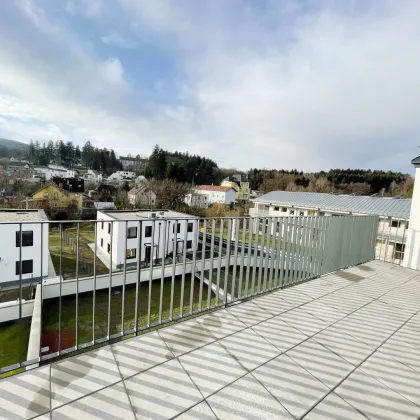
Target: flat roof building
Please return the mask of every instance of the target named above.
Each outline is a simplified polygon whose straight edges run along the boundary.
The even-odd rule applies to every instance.
[[[129,266],[148,264],[151,260],[159,261],[163,259],[172,258],[184,252],[192,252],[198,228],[199,219],[193,215],[167,210],[139,210],[137,211],[97,211],[97,218],[98,222],[96,242],[99,256],[105,264],[109,266],[112,260],[112,268],[119,269],[124,266],[124,261]]]
[[[0,236],[2,239],[0,245],[0,287],[14,286],[20,283],[36,283],[44,277],[48,276],[48,241],[49,223],[41,223],[49,220],[43,210],[27,210],[9,209],[7,210],[0,210]]]

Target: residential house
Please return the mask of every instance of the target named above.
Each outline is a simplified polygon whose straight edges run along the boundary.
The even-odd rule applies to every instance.
[[[265,217],[325,216],[356,215],[374,214],[379,216],[378,240],[376,248],[377,254],[387,252],[385,259],[389,261],[400,261],[404,253],[407,236],[407,229],[409,225],[409,218],[412,199],[385,197],[339,195],[324,193],[277,191],[272,191],[255,199],[253,208],[249,210],[250,217],[255,217],[253,228],[254,232],[262,231]]]
[[[108,177],[108,181],[129,181],[133,180],[136,176],[135,172],[129,171],[118,171],[112,174]]]
[[[97,171],[93,169],[89,169],[84,173],[83,177],[86,181],[97,182],[102,182],[102,175]]]
[[[199,194],[205,195],[209,198],[207,198],[208,205],[217,204],[224,204],[229,205],[235,202],[236,192],[233,188],[229,186],[207,185],[198,186],[194,189],[194,193]]]
[[[97,248],[103,252],[98,252],[98,256],[108,267],[111,259],[113,268],[122,268],[125,262],[127,266],[148,263],[152,260],[161,260],[174,254],[178,255],[184,252],[191,252],[196,244],[194,240],[198,231],[199,218],[191,215],[168,210],[148,211],[97,211],[98,224],[97,229]]]
[[[54,178],[52,182],[51,181],[46,184],[32,196],[32,206],[37,204],[33,202],[38,202],[39,205],[43,205],[47,208],[54,210],[66,209],[70,204],[75,204],[79,209],[83,209],[83,203],[84,181],[76,178],[72,179],[64,178]]]
[[[26,161],[19,161],[15,160],[17,161],[10,161],[8,166],[7,173],[11,178],[16,179],[28,179],[32,178],[35,173],[35,172]]]
[[[48,220],[43,210],[22,210],[14,209],[12,210],[0,210],[0,233],[2,240],[0,246],[0,287],[16,286],[20,284],[35,283],[39,282],[42,278],[48,276],[48,257],[49,223],[40,223]]]
[[[250,200],[250,195],[251,191],[250,190],[249,181],[247,175],[243,174],[235,174],[226,178],[222,181],[221,186],[231,187],[236,191],[235,200],[236,202],[241,203],[246,202]]]
[[[48,181],[52,180],[54,177],[67,178],[74,178],[78,176],[77,170],[73,169],[68,169],[63,166],[54,164],[50,164],[46,166],[36,167],[35,166],[34,170],[37,175]]]
[[[156,193],[152,190],[147,182],[138,183],[138,184],[128,192],[128,199],[130,203],[134,206],[141,207],[141,206],[148,207],[154,206],[156,202]]]
[[[146,168],[148,163],[148,159],[132,157],[128,156],[126,157],[120,157],[119,159],[121,163],[124,170],[128,171],[143,172]]]
[[[188,206],[193,207],[204,208],[204,209],[208,208],[209,205],[208,200],[208,195],[206,194],[202,194],[194,192],[187,194],[184,201]]]
[[[113,202],[106,202],[94,201],[94,205],[95,209],[100,210],[118,210]]]

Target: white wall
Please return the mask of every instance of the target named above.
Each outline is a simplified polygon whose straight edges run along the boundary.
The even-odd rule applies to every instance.
[[[209,205],[214,204],[225,204],[229,205],[235,201],[235,194],[236,196],[235,190],[231,189],[226,192],[222,191],[218,191],[202,190],[198,189],[195,191],[199,194],[207,195],[208,199],[208,201],[207,199]]]
[[[198,219],[191,219],[178,219],[179,233],[174,234],[173,228],[175,220],[156,219],[154,222],[150,220],[145,219],[137,221],[122,221],[114,220],[111,225],[112,235],[112,263],[118,266],[124,264],[124,260],[126,255],[126,249],[136,249],[136,258],[126,260],[127,264],[136,262],[138,258],[139,248],[139,240],[140,242],[140,262],[146,261],[146,245],[152,243],[152,237],[146,237],[146,233],[147,227],[154,227],[154,241],[155,247],[152,256],[153,259],[161,258],[173,252],[174,248],[174,238],[184,241],[185,229],[188,228],[187,223],[193,223],[193,231],[186,233],[186,241],[185,246],[189,240],[193,246],[194,235],[198,227]],[[108,228],[109,220],[113,220],[110,216],[98,211],[97,216],[97,220],[104,220],[104,230],[99,222],[97,232],[97,246],[107,253],[107,244],[110,243],[111,236],[108,232]],[[128,229],[132,227],[137,227],[137,237],[131,238],[126,237]],[[182,242],[178,246],[177,253],[183,251],[183,247]],[[104,248],[101,248],[101,239],[103,239]],[[141,236],[139,239],[140,227],[141,222]],[[188,251],[193,248],[187,248]]]
[[[403,264],[405,266],[416,270],[420,270],[420,165],[415,165],[416,169],[415,174],[415,180],[413,192],[410,216],[409,225],[407,232],[407,239]]]
[[[45,222],[41,228],[41,223],[22,223],[22,231],[33,231],[33,246],[22,246],[22,260],[33,260],[33,272],[28,274],[22,274],[22,280],[37,278],[48,275],[48,236],[49,226]],[[6,282],[15,281],[19,281],[20,276],[16,274],[16,261],[20,261],[20,247],[16,247],[16,234],[19,230],[19,224],[0,224],[0,280],[0,284]],[[41,250],[41,233],[43,230],[43,245]],[[42,262],[42,274],[41,271],[41,260]]]

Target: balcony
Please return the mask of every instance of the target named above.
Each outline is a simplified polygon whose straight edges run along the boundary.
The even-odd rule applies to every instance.
[[[125,266],[119,285],[115,272],[73,281],[60,279],[58,284],[37,284],[32,325],[38,311],[42,322],[56,310],[58,347],[45,353],[37,341],[34,355],[25,362],[3,368],[3,372],[24,367],[29,371],[0,379],[0,418],[79,419],[238,419],[249,418],[272,419],[419,419],[420,412],[420,273],[374,259],[377,217],[347,217],[305,219],[302,224],[291,224],[292,235],[285,219],[271,223],[280,231],[272,235],[270,230],[255,236],[245,234],[253,220],[223,219],[198,221],[194,248],[189,258],[186,251],[170,264],[169,271],[176,279],[177,270],[181,270],[180,284],[188,286],[177,291],[173,279],[165,286],[165,267],[158,266],[160,277],[154,279],[153,260],[146,272],[145,287],[141,287],[143,271],[134,269],[136,298],[132,303],[128,290],[130,275]],[[107,281],[107,304],[87,320],[82,302],[93,297],[87,286],[94,283],[93,296],[98,310],[101,288]],[[76,334],[69,340],[69,320],[66,316],[71,283],[75,286],[73,321]],[[152,304],[154,285],[158,285],[158,305]],[[116,325],[111,321],[116,314],[115,301],[119,305]],[[60,290],[59,298],[51,298],[53,290]],[[20,303],[21,318],[25,315],[25,305]],[[103,329],[100,317],[104,312],[106,321]],[[39,337],[40,324],[32,335]],[[48,306],[51,299],[56,299],[57,305]],[[134,321],[129,317],[133,305]],[[222,241],[225,229],[229,236]],[[192,277],[187,285],[187,273]],[[167,291],[170,298],[166,307]]]
[[[335,272],[313,281],[268,294],[174,325],[35,369],[0,381],[0,418],[11,419],[50,418],[152,419],[241,419],[245,418],[278,419],[364,419],[418,419],[420,412],[420,273],[382,262],[373,261],[349,269]]]

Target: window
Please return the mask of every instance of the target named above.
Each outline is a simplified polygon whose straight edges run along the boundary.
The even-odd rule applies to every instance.
[[[192,240],[188,240],[187,243],[187,249],[191,249],[192,247]]]
[[[145,231],[145,237],[151,237],[152,235],[152,226],[146,226]]]
[[[104,227],[104,221],[102,221],[101,224],[101,228],[103,231]]]
[[[274,209],[274,211],[279,211],[280,209],[280,207],[279,206],[275,206]]]
[[[391,225],[391,227],[396,228],[400,228],[401,226],[400,221],[396,220],[392,220]]]
[[[304,211],[300,211],[299,214],[300,216],[304,216]]]
[[[126,259],[132,259],[136,258],[136,248],[132,248],[134,249],[126,249]]]
[[[319,214],[317,215],[321,216],[325,216],[325,213],[323,212],[319,212]]]
[[[177,233],[181,233],[180,232],[181,225],[179,224],[177,224]],[[175,223],[173,226],[173,233],[175,233]]]
[[[285,213],[286,211],[287,213],[287,208],[286,207],[282,207],[281,211]]]
[[[127,233],[127,237],[130,238],[136,238],[137,236],[137,227],[129,227]]]
[[[101,246],[103,249],[103,238],[101,238]]]
[[[265,205],[264,208],[264,210],[268,211],[269,210],[269,206],[267,205]]]
[[[21,231],[23,232],[18,231],[17,233],[16,231],[16,247],[20,247],[20,232],[22,235],[22,247],[31,246],[33,246],[33,231]]]
[[[294,215],[295,211],[291,209],[290,211],[290,215]]]
[[[107,244],[107,252],[110,253],[111,248],[110,244]]]
[[[111,232],[111,223],[108,223],[108,234],[112,233]]]
[[[395,246],[395,259],[397,259],[402,260],[404,256],[405,246],[405,245],[400,243],[396,243]]]
[[[44,198],[48,198],[49,194],[48,196],[48,192],[45,192],[44,194]]]
[[[191,223],[188,223],[188,226],[187,231],[189,232],[193,232],[193,222],[189,222]]]
[[[20,262],[21,261],[16,261],[16,275],[23,274],[29,274],[33,272],[33,260],[23,260],[21,265]],[[22,270],[19,268],[22,267]]]

